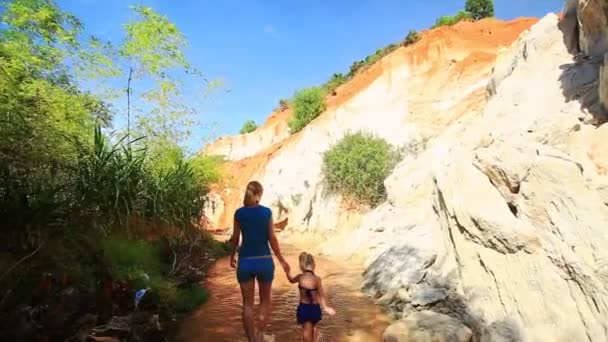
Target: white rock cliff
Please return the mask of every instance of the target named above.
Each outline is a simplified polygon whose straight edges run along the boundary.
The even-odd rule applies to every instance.
[[[414,223],[394,232],[393,241],[398,240],[371,263],[366,272],[364,289],[390,308],[395,315],[407,317],[418,310],[429,310],[456,318],[473,330],[475,341],[608,341],[608,208],[605,202],[605,176],[598,167],[602,163],[592,151],[590,140],[601,129],[579,123],[580,118],[603,115],[597,105],[599,70],[602,59],[584,58],[575,62],[565,46],[556,15],[548,15],[512,46],[506,58],[500,58],[489,88],[490,99],[482,116],[454,126],[436,139],[421,157],[403,162],[387,182],[394,213],[399,213],[398,207],[419,207],[423,217],[401,217],[401,221]],[[411,194],[403,189],[426,188],[426,194]],[[581,45],[596,53],[599,48],[588,42]],[[426,179],[415,173],[428,168],[432,164]],[[429,213],[428,201],[432,201],[433,212]]]

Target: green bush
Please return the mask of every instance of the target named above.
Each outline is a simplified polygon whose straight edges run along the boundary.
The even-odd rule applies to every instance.
[[[494,17],[494,5],[492,0],[467,0],[465,4],[465,11],[469,13],[472,19],[479,20],[488,17]]]
[[[323,172],[330,190],[357,201],[372,206],[379,204],[385,197],[386,193],[384,181],[401,158],[401,152],[382,139],[369,134],[359,133],[348,134],[335,145],[325,152],[323,159]]]
[[[345,75],[341,73],[334,73],[330,79],[330,80],[326,82],[323,86],[323,88],[327,93],[331,93],[338,87],[346,82],[349,78]]]
[[[247,120],[243,125],[239,132],[241,134],[245,134],[250,133],[256,130],[258,126],[257,125],[254,120]]]
[[[456,15],[450,16],[442,16],[437,19],[435,23],[431,28],[437,28],[443,26],[451,26],[461,21],[471,19],[471,15],[468,12],[464,11],[459,11]]]
[[[410,30],[407,35],[403,42],[403,46],[407,46],[415,43],[421,39],[421,36],[419,32],[415,30]]]
[[[197,284],[191,284],[177,289],[176,294],[172,302],[173,310],[178,313],[186,313],[190,312],[206,302],[209,297],[209,292]]]
[[[141,240],[130,239],[122,237],[111,237],[100,241],[103,257],[104,264],[110,273],[112,277],[116,279],[127,280],[133,283],[135,287],[140,288],[150,286],[150,279],[155,279],[162,278],[168,268],[168,264],[163,261],[161,249],[160,245]]]
[[[325,109],[325,99],[326,93],[321,87],[311,87],[298,91],[294,96],[292,106],[293,104],[293,118],[287,123],[290,129],[290,133],[293,134],[301,130],[309,123],[321,114]]]

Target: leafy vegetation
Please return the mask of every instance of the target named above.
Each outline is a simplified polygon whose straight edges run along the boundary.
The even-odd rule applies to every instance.
[[[239,132],[241,134],[245,134],[250,133],[256,130],[258,126],[256,125],[255,121],[251,120],[247,120],[243,125]]]
[[[382,139],[368,134],[359,132],[352,134],[348,134],[340,141],[325,152],[323,159],[323,172],[330,190],[367,205],[374,206],[380,203],[386,196],[384,181],[401,158],[402,153]]]
[[[77,18],[61,10],[50,0],[4,0],[0,34],[0,213],[0,305],[3,313],[14,312],[27,301],[41,280],[40,275],[50,272],[57,277],[68,276],[74,286],[92,294],[108,277],[116,282],[125,282],[131,292],[146,284],[169,314],[188,308],[186,302],[198,303],[206,297],[197,289],[182,290],[188,268],[173,260],[174,255],[180,255],[179,260],[190,260],[192,252],[200,256],[197,264],[204,265],[207,258],[224,254],[225,249],[195,228],[210,184],[219,178],[217,157],[190,156],[181,145],[188,134],[194,112],[182,102],[181,78],[189,75],[200,76],[189,64],[182,51],[185,41],[178,29],[165,17],[146,7],[133,7],[135,18],[125,26],[125,39],[117,45],[94,38],[85,38],[84,28]],[[0,325],[0,339],[5,339],[4,331],[10,328],[11,319],[3,316]],[[51,340],[64,340],[70,329],[61,329]],[[117,125],[116,117],[123,117],[126,125]],[[114,89],[103,85],[126,82]],[[87,91],[80,83],[94,84]],[[126,108],[115,104],[127,102]],[[72,323],[67,315],[65,324]]]
[[[325,110],[325,91],[319,87],[311,87],[299,91],[295,94],[292,102],[293,110],[293,117],[288,123],[291,135],[298,132]]]
[[[372,65],[378,61],[385,56],[396,50],[399,46],[399,44],[390,44],[383,48],[377,50],[374,54],[367,56],[364,60],[356,61],[350,66],[350,70],[348,75],[349,79],[355,76],[358,72],[363,70]]]
[[[458,13],[452,16],[446,15],[448,16],[442,16],[437,19],[435,23],[431,28],[437,28],[443,26],[451,26],[461,21],[471,19],[471,17],[469,13],[465,11],[459,11]]]
[[[334,92],[336,88],[345,83],[349,80],[348,76],[341,73],[334,73],[330,79],[323,85],[323,89],[326,93],[330,94]]]
[[[419,32],[415,30],[410,30],[407,35],[402,44],[403,46],[407,46],[415,43],[421,39],[421,36]]]
[[[465,11],[469,13],[472,19],[479,20],[485,18],[494,16],[494,5],[493,0],[467,0],[465,4]]]

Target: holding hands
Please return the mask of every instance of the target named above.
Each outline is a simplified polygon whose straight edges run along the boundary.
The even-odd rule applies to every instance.
[[[281,266],[286,274],[289,275],[290,271],[290,265],[283,259],[281,259],[280,262]]]

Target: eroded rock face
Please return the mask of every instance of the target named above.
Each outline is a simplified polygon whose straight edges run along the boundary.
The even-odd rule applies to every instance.
[[[383,342],[426,342],[430,341],[437,342],[470,342],[472,337],[471,330],[455,319],[449,316],[430,311],[422,311],[413,313],[406,318],[391,325],[384,331],[383,338]]]
[[[587,55],[596,56],[601,56],[608,51],[608,1],[604,0],[579,0],[576,8],[579,27],[579,42],[581,50]]]
[[[482,115],[452,126],[435,139],[421,155],[398,166],[387,182],[389,202],[397,213],[405,207],[422,212],[421,217],[402,217],[402,222],[412,224],[394,236],[395,242],[384,249],[366,270],[364,289],[392,312],[394,317],[415,317],[412,313],[428,310],[450,316],[470,328],[477,341],[608,341],[608,244],[605,184],[601,130],[580,123],[580,119],[593,114],[593,106],[598,104],[597,87],[600,65],[593,59],[573,63],[558,26],[557,17],[549,15],[538,23],[507,52],[497,67],[490,98]],[[394,341],[408,341],[410,327],[401,321],[387,332],[387,336],[401,336]],[[433,211],[424,211],[430,201]],[[423,220],[425,232],[420,231]]]

